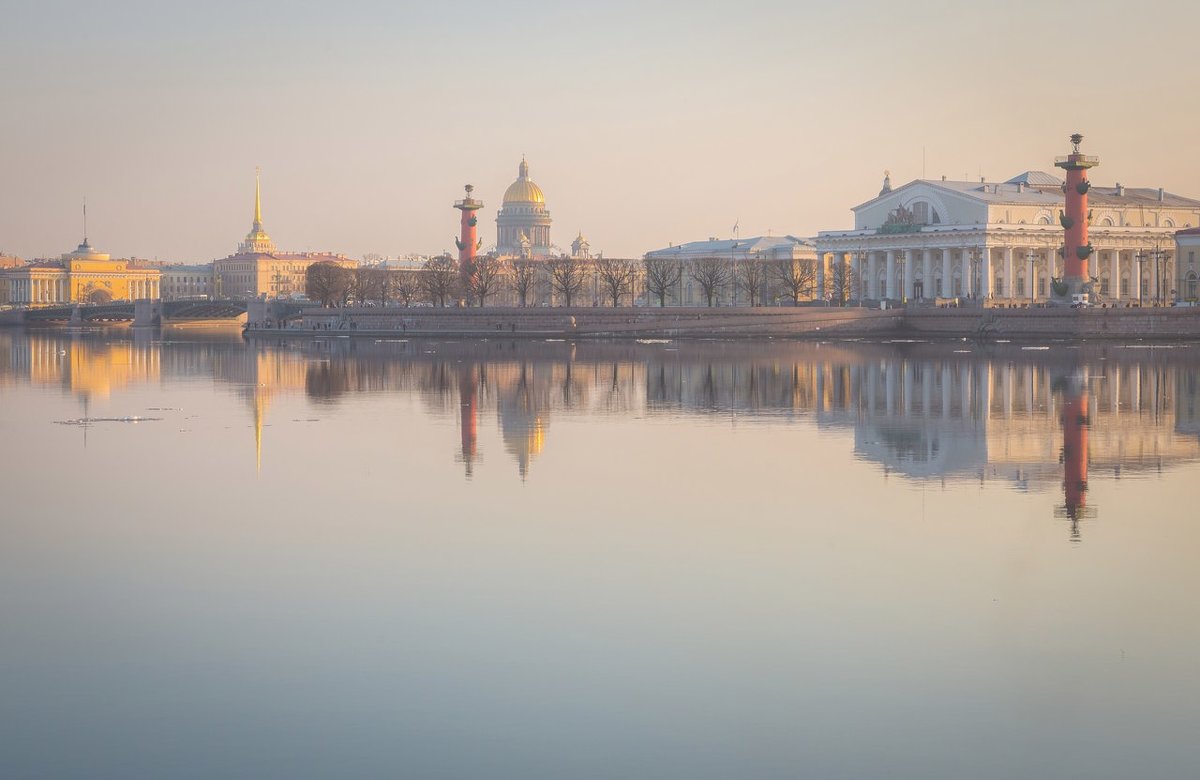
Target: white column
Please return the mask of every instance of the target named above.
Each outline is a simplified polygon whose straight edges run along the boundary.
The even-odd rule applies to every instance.
[[[962,296],[968,299],[974,291],[971,275],[970,258],[970,250],[964,247],[961,251],[961,260],[960,264],[962,283]]]
[[[1047,273],[1045,274],[1044,283],[1043,296],[1048,300],[1052,297],[1052,278],[1055,276],[1057,260],[1057,248],[1051,248],[1046,252],[1047,264]]]
[[[1157,304],[1161,299],[1160,269],[1161,257],[1157,254],[1152,254],[1150,258],[1150,301],[1152,305]]]
[[[891,299],[896,297],[896,250],[887,250],[886,255],[885,281],[886,285],[884,297]]]
[[[851,297],[858,300],[861,305],[862,289],[862,260],[861,253],[854,253],[850,255],[851,263],[851,280],[854,288],[849,292]]]
[[[825,275],[826,253],[822,251],[817,253],[816,276],[816,296],[819,301],[824,301],[826,292],[825,283]]]
[[[1015,250],[1013,246],[1009,246],[1004,248],[1004,293],[1006,298],[1013,300],[1015,293],[1015,271],[1014,260]]]
[[[949,297],[953,295],[952,280],[952,274],[951,251],[945,248],[941,250],[942,256],[942,287],[940,294],[944,297]]]
[[[933,297],[936,293],[932,271],[932,254],[930,249],[924,249],[922,252],[922,278],[923,286],[922,298],[928,298]]]
[[[867,253],[868,266],[867,291],[867,297],[874,299],[879,299],[877,280],[878,279],[877,258],[877,253],[872,251]]]
[[[1112,257],[1109,258],[1110,262],[1109,269],[1109,298],[1116,301],[1121,300],[1121,250],[1112,250]]]
[[[979,297],[985,299],[991,297],[993,276],[991,262],[991,251],[989,247],[983,246],[980,250],[980,263],[979,267],[980,283]]]
[[[905,261],[903,270],[904,274],[903,284],[904,288],[904,297],[911,300],[913,296],[915,271],[914,250],[905,248],[904,253]]]

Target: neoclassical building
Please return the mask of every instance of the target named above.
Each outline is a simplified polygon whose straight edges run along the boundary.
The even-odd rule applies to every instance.
[[[849,267],[853,299],[902,300],[957,297],[983,300],[995,304],[1024,305],[1049,300],[1053,280],[1063,277],[1063,233],[1058,219],[1065,202],[1062,179],[1043,171],[1028,171],[1001,182],[974,182],[920,179],[894,189],[887,174],[879,195],[853,208],[854,229],[820,232],[816,239],[819,294],[823,294],[832,277],[844,278]],[[1091,187],[1089,194],[1091,255],[1089,274],[1095,279],[1096,301],[1110,303],[1168,303],[1180,287],[1175,258],[1175,234],[1180,228],[1200,226],[1200,201],[1151,188],[1132,188],[1120,185]]]
[[[217,298],[238,299],[267,297],[282,298],[304,295],[307,268],[317,262],[330,262],[349,268],[358,267],[356,261],[339,254],[316,252],[294,253],[278,252],[275,244],[263,227],[260,184],[256,172],[256,183],[254,215],[251,229],[234,254],[214,261],[212,271],[212,295]]]
[[[551,217],[546,205],[543,190],[529,178],[529,165],[523,157],[519,165],[518,177],[505,191],[501,208],[497,217],[497,236],[496,255],[525,258],[544,258],[554,255],[550,238]]]
[[[60,259],[36,261],[0,272],[4,279],[0,289],[6,290],[6,303],[34,307],[75,303],[102,303],[159,297],[160,271],[145,262],[131,259],[112,259],[110,255],[96,250],[86,238],[74,251],[62,255]]]

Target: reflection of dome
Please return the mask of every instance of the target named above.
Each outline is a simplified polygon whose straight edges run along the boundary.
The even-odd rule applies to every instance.
[[[529,178],[529,165],[523,158],[519,166],[519,178],[511,184],[504,193],[503,204],[532,204],[545,205],[544,195],[540,187]]]

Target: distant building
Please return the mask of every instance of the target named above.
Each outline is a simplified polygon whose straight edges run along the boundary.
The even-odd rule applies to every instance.
[[[815,243],[822,259],[820,285],[836,267],[851,268],[855,299],[932,299],[938,297],[963,297],[1023,304],[1049,300],[1053,281],[1062,277],[1064,232],[1059,218],[1065,202],[1062,179],[1044,171],[1027,171],[1002,182],[975,182],[920,179],[894,189],[888,174],[878,195],[854,208],[854,229],[820,232]],[[1174,238],[1178,228],[1200,226],[1200,201],[1152,188],[1123,187],[1120,183],[1110,186],[1092,185],[1089,193],[1091,254],[1089,273],[1095,280],[1094,300],[1114,303],[1168,301],[1175,273]]]
[[[1194,227],[1178,231],[1175,236],[1177,262],[1176,267],[1176,280],[1177,298],[1191,302],[1198,302],[1200,291],[1198,284],[1198,275],[1200,275],[1200,265],[1198,265],[1198,255],[1200,255],[1200,227]]]
[[[554,254],[550,238],[551,217],[541,188],[529,178],[529,164],[523,157],[519,166],[518,177],[505,191],[501,208],[497,217],[497,255],[527,259],[546,258]]]
[[[278,252],[274,243],[264,229],[262,218],[260,185],[256,175],[255,211],[251,230],[233,255],[214,261],[212,275],[212,296],[216,298],[237,299],[268,297],[281,298],[300,296],[305,293],[305,280],[308,267],[317,262],[330,262],[348,268],[357,268],[358,262],[340,254],[317,252],[293,253]]]
[[[102,303],[159,297],[160,271],[144,262],[131,259],[112,259],[109,254],[100,252],[93,248],[86,237],[74,251],[64,254],[59,260],[41,260],[0,271],[3,281],[0,290],[5,296],[4,302],[17,305],[38,306],[73,303]]]
[[[686,306],[699,305],[706,303],[699,287],[687,270],[690,265],[701,259],[716,259],[730,262],[731,266],[736,263],[747,261],[774,263],[785,261],[815,265],[817,256],[815,248],[811,240],[790,235],[776,237],[767,236],[727,239],[711,237],[707,240],[689,242],[651,251],[645,254],[646,260],[661,259],[674,259],[682,261],[685,267],[675,303]],[[730,282],[717,298],[717,303],[734,305],[739,302],[736,286]],[[770,303],[773,296],[768,294],[760,298],[763,302]],[[769,281],[764,274],[764,286]]]
[[[180,264],[164,265],[161,269],[161,292],[163,300],[211,299],[213,295],[213,263],[204,264]]]

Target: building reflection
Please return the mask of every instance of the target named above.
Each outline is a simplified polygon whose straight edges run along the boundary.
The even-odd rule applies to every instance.
[[[245,400],[254,430],[255,461],[261,469],[271,403],[281,394],[303,395],[311,405],[336,404],[347,395],[366,392],[403,393],[417,398],[427,415],[455,422],[459,434],[454,456],[470,479],[481,466],[490,423],[494,419],[504,454],[519,478],[528,479],[552,445],[552,421],[570,417],[736,416],[737,420],[810,424],[847,437],[857,457],[903,479],[993,482],[1032,492],[1062,490],[1058,513],[1073,526],[1094,514],[1086,499],[1089,473],[1111,479],[1200,459],[1200,357],[1192,348],[1022,347],[1017,345],[857,344],[680,342],[667,344],[531,342],[374,342],[345,339],[288,340],[270,344],[202,340],[171,343],[136,337],[110,341],[67,334],[0,332],[0,388],[15,381],[59,385],[84,400],[136,385],[183,377],[213,377]]]

